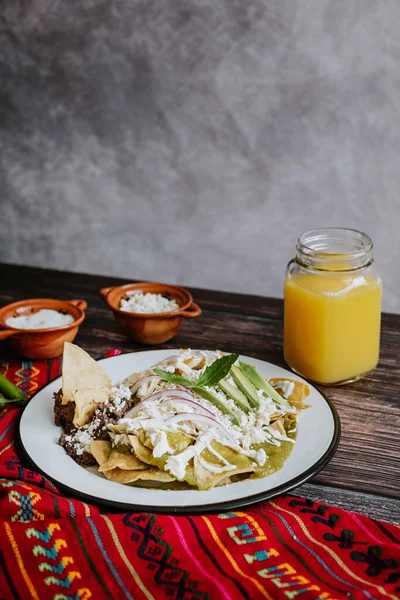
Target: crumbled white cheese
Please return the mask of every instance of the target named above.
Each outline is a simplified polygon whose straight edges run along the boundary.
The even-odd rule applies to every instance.
[[[179,305],[175,300],[166,298],[160,294],[146,293],[138,292],[133,294],[127,299],[122,298],[120,304],[120,309],[123,311],[144,314],[152,314],[170,312],[179,309]]]
[[[111,439],[114,446],[123,445],[128,445],[130,444],[128,436],[125,434],[118,434],[114,435],[110,434]]]
[[[88,450],[93,439],[90,434],[90,432],[86,429],[81,429],[76,432],[74,437],[75,441],[79,443],[83,448],[84,450]]]
[[[114,387],[111,388],[111,402],[117,406],[121,404],[124,401],[128,401],[130,400],[132,395],[130,390],[129,387],[125,386],[121,384],[121,385]]]

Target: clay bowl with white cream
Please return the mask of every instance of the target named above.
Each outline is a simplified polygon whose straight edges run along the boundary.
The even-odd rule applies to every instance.
[[[180,327],[184,318],[195,318],[201,315],[201,309],[193,300],[192,296],[186,289],[176,286],[161,283],[145,282],[102,288],[99,293],[113,312],[115,318],[124,332],[133,340],[142,344],[153,345],[161,344],[173,338]]]
[[[15,302],[0,308],[0,340],[8,339],[10,344],[18,354],[26,358],[39,359],[53,358],[62,354],[65,341],[72,342],[76,336],[80,325],[85,317],[85,310],[88,304],[83,300],[71,300],[67,301],[43,298],[36,298]]]

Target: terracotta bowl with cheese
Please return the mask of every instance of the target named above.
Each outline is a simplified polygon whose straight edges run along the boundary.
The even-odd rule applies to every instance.
[[[85,318],[86,302],[80,299],[74,300],[60,300],[44,298],[35,298],[12,303],[2,307],[0,311],[0,340],[6,340],[20,356],[33,359],[47,359],[56,357],[62,354],[65,341],[72,342],[76,336],[80,325]]]
[[[124,332],[132,339],[137,342],[148,345],[154,345],[161,344],[173,338],[179,329],[184,318],[198,318],[201,314],[201,309],[193,300],[192,296],[186,289],[176,286],[161,283],[147,282],[142,282],[113,287],[102,288],[99,293],[113,313],[116,320]]]

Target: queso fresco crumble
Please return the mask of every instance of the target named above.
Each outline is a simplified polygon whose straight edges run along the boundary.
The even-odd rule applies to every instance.
[[[146,293],[138,292],[133,294],[127,299],[121,299],[120,310],[133,313],[150,314],[170,312],[179,309],[179,305],[175,300],[166,298],[160,294]]]

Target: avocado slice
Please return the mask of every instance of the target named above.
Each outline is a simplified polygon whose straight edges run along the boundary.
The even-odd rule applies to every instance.
[[[238,407],[246,413],[249,413],[251,409],[246,397],[237,387],[232,385],[224,379],[223,379],[218,382],[218,387],[228,396],[235,402]]]
[[[260,401],[257,392],[256,388],[248,377],[242,372],[240,368],[236,366],[232,366],[230,373],[232,376],[235,382],[240,389],[245,395],[253,406],[258,409],[260,406]]]
[[[260,375],[255,367],[243,362],[239,361],[240,369],[248,379],[252,382],[254,386],[258,389],[264,390],[270,398],[277,403],[285,405],[290,406],[289,402],[279,394],[271,384],[270,384]]]
[[[208,400],[222,412],[228,415],[232,418],[233,423],[240,426],[240,422],[238,418],[234,412],[222,401],[214,394],[208,390],[202,387],[198,386],[194,386],[190,388],[200,396]]]

